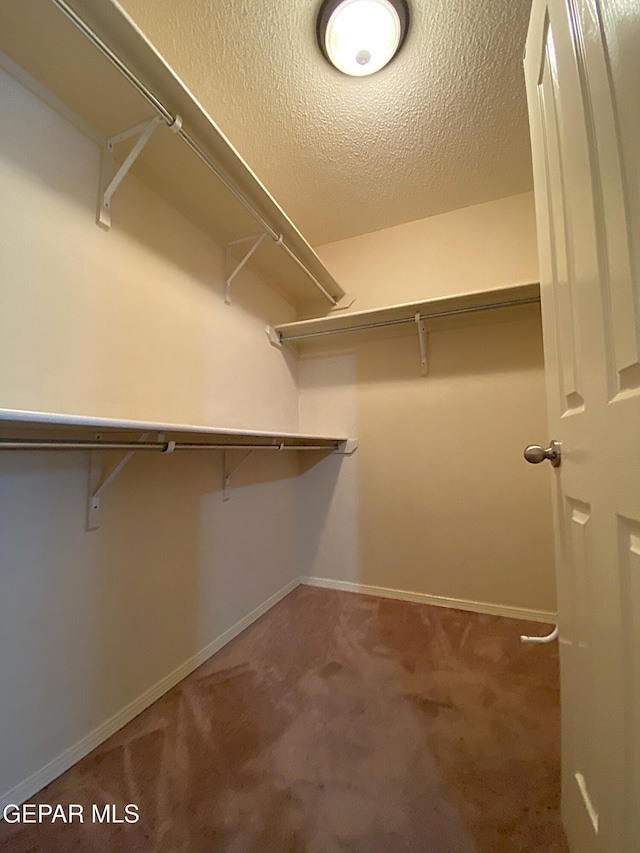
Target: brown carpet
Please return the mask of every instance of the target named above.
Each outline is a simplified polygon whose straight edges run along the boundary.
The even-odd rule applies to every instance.
[[[169,693],[29,802],[84,805],[84,824],[0,825],[0,850],[13,853],[89,851],[187,853],[288,853],[409,853],[499,853],[515,851],[567,852],[559,817],[559,712],[557,647],[520,645],[522,631],[540,632],[542,626],[513,620],[301,586]],[[116,803],[120,818],[127,802],[139,805],[138,824],[91,824],[91,804]]]

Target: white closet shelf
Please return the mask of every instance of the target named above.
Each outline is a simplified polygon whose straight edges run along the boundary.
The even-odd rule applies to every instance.
[[[540,302],[540,290],[538,282],[528,282],[489,290],[468,292],[450,296],[394,305],[385,307],[294,322],[268,327],[267,332],[273,343],[289,341],[302,344],[306,341],[330,335],[420,322],[426,328],[436,328],[443,318],[505,308],[513,308]]]
[[[169,451],[187,449],[220,449],[311,450],[351,454],[358,443],[344,436],[334,436],[268,431],[245,430],[186,424],[162,423],[7,409],[0,409],[0,450],[27,449],[144,449]]]
[[[6,70],[24,70],[18,79],[101,144],[159,115],[162,120],[157,130],[153,129],[132,170],[187,218],[224,246],[234,242],[233,253],[239,261],[246,253],[249,244],[236,242],[268,234],[248,262],[254,271],[296,306],[320,298],[331,307],[345,295],[303,236],[205,110],[115,0],[10,0],[0,3],[0,50],[10,59],[0,63]],[[127,144],[117,145],[116,157],[123,157],[127,149]],[[116,194],[112,215],[117,222],[118,199]]]
[[[31,451],[88,451],[88,486],[85,522],[88,531],[97,529],[100,525],[101,503],[105,492],[137,452],[157,451],[168,455],[176,451],[222,451],[222,471],[221,494],[223,501],[228,501],[232,477],[255,451],[310,451],[316,454],[352,455],[357,448],[357,440],[342,437],[283,432],[244,430],[185,424],[162,423],[7,409],[0,409],[0,452]],[[108,465],[108,458],[101,451],[118,451],[121,455],[115,465]],[[232,466],[232,458],[238,456],[228,451],[244,451],[244,456]]]

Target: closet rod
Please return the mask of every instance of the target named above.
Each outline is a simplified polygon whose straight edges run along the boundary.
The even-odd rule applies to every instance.
[[[336,441],[329,445],[288,445],[284,443],[271,445],[231,443],[221,444],[193,443],[113,441],[109,442],[57,440],[10,440],[0,440],[0,450],[76,450],[103,451],[107,450],[128,451],[153,450],[168,452],[175,450],[264,450],[281,451],[285,450],[322,451],[330,452],[338,449],[339,445]]]
[[[274,229],[236,187],[232,181],[200,147],[181,126],[177,133],[191,149],[216,176],[277,244],[281,246],[288,255],[298,266],[329,301],[333,306],[337,305],[338,300],[329,293],[291,248],[283,241],[283,236]],[[68,4],[65,0],[51,0],[54,4],[103,54],[163,118],[167,125],[172,126],[175,122],[176,118],[133,72]]]
[[[279,331],[278,332],[281,341],[294,341],[308,338],[361,330],[384,327],[409,323],[414,323],[418,320],[432,319],[440,317],[484,311],[500,308],[539,303],[541,297],[532,297],[515,300],[443,311],[430,314],[414,314],[410,317],[391,319],[382,321],[357,324],[349,326],[292,335],[286,335]]]

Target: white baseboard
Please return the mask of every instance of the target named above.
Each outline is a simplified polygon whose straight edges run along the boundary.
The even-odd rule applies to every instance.
[[[187,661],[159,681],[128,705],[19,784],[0,796],[0,821],[2,810],[9,804],[20,805],[64,772],[129,722],[233,639],[300,584],[299,578],[295,578]]]
[[[306,585],[414,602],[475,612],[546,623],[555,623],[557,614],[553,612],[542,611],[467,600],[457,599],[423,593],[412,592],[351,582],[312,577],[300,577],[300,583]]]

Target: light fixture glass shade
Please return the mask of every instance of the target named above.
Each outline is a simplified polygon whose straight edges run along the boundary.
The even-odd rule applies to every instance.
[[[336,4],[328,18],[323,32],[319,33],[327,57],[343,73],[353,76],[364,76],[369,75],[383,68],[393,57],[398,49],[404,35],[402,22],[395,5],[389,0],[344,0]]]

